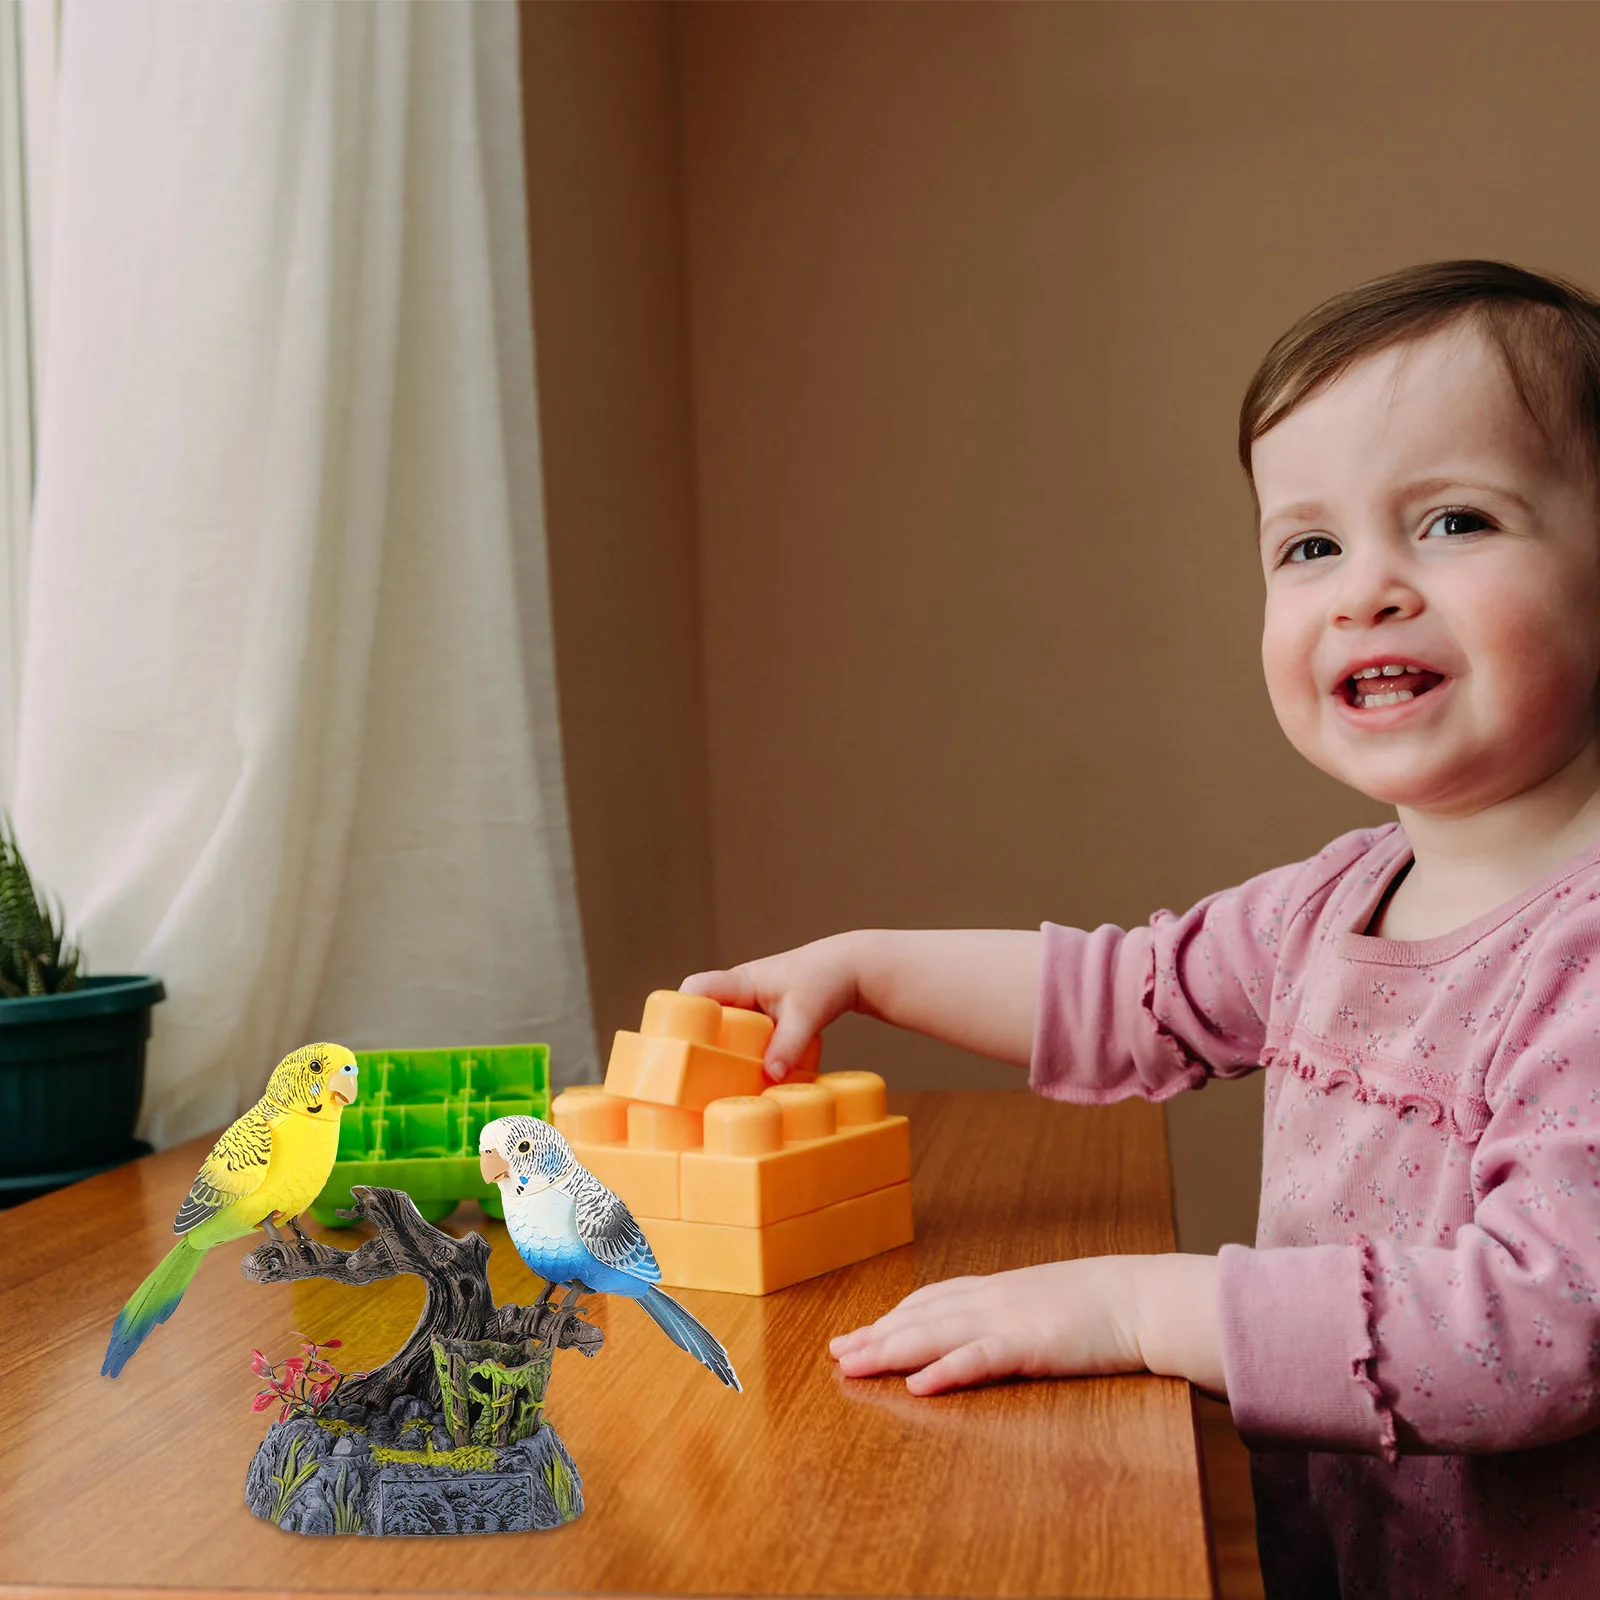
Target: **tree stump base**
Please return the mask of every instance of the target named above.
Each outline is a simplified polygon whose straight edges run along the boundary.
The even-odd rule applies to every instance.
[[[254,1513],[296,1534],[427,1535],[526,1531],[561,1526],[582,1514],[580,1474],[557,1433],[541,1418],[546,1378],[556,1349],[573,1348],[592,1358],[604,1337],[576,1308],[557,1308],[547,1291],[534,1306],[495,1306],[487,1281],[488,1242],[478,1233],[455,1239],[429,1224],[400,1190],[356,1187],[356,1207],[346,1215],[374,1222],[378,1236],[347,1252],[313,1241],[264,1242],[245,1257],[241,1269],[253,1282],[278,1283],[317,1276],[358,1285],[407,1272],[423,1278],[428,1297],[416,1327],[397,1355],[368,1375],[348,1381],[315,1415],[295,1415],[271,1425],[247,1472],[246,1502]],[[507,1362],[537,1369],[530,1382]],[[528,1436],[515,1439],[517,1418]]]
[[[507,1446],[452,1447],[442,1412],[429,1412],[420,1400],[410,1396],[397,1399],[386,1413],[335,1404],[316,1418],[299,1416],[273,1424],[249,1465],[245,1498],[252,1512],[289,1532],[311,1535],[433,1536],[553,1529],[575,1519],[583,1510],[581,1479],[575,1464],[552,1426],[543,1422],[525,1439]]]

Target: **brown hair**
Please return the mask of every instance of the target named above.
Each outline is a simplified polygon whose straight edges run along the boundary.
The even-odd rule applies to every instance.
[[[1579,442],[1589,466],[1600,474],[1600,301],[1569,281],[1489,260],[1454,260],[1409,267],[1338,294],[1307,313],[1273,345],[1249,385],[1241,409],[1238,440],[1240,462],[1251,477],[1251,449],[1258,438],[1359,359],[1396,344],[1420,338],[1463,319],[1472,321],[1501,354],[1520,400],[1552,445]]]

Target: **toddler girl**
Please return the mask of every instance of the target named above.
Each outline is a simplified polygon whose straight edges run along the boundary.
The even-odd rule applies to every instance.
[[[1151,1370],[1225,1394],[1252,1452],[1262,1564],[1269,1595],[1600,1594],[1600,1258],[1600,304],[1572,286],[1492,262],[1452,262],[1406,270],[1335,298],[1298,323],[1270,352],[1243,402],[1239,453],[1257,497],[1266,594],[1262,660],[1275,713],[1295,748],[1327,773],[1396,808],[1398,818],[1136,929],[847,933],[683,985],[777,1018],[767,1065],[776,1076],[831,1018],[856,1009],[1028,1068],[1035,1091],[1071,1102],[1153,1099],[1266,1068],[1265,1155],[1257,1245],[1218,1255],[1084,1259],[929,1285],[830,1347],[846,1375],[901,1371],[919,1395],[1007,1376]]]

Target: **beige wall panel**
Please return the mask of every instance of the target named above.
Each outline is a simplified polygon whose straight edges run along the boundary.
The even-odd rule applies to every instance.
[[[1248,494],[1232,457],[1237,402],[1257,359],[1291,320],[1328,292],[1403,263],[1455,254],[1501,255],[1600,284],[1598,8],[1537,5],[763,5],[690,5],[679,14],[717,952],[730,961],[852,925],[1126,923],[1314,851],[1332,835],[1387,813],[1308,768],[1278,734],[1259,676],[1259,600]],[[1259,1086],[1220,1085],[1175,1104],[1170,1117],[1185,1243],[1202,1248],[1251,1232],[1259,1145]],[[976,1081],[1005,1071],[853,1019],[830,1042],[834,1065],[877,1065],[902,1085]]]
[[[658,5],[523,4],[521,18],[533,296],[557,668],[576,870],[602,1064],[612,1030],[636,1025],[644,995],[710,960],[711,927],[697,565],[691,461],[674,53],[670,11]]]

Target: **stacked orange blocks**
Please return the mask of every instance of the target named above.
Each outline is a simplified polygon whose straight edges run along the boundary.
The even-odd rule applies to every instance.
[[[908,1121],[887,1114],[884,1080],[870,1072],[817,1073],[819,1050],[815,1047],[782,1084],[768,1085],[761,1062],[774,1023],[761,1014],[670,991],[650,995],[639,1033],[617,1032],[604,1087],[568,1088],[552,1104],[552,1119],[583,1164],[628,1204],[655,1252],[665,1285],[762,1295],[912,1240]]]

